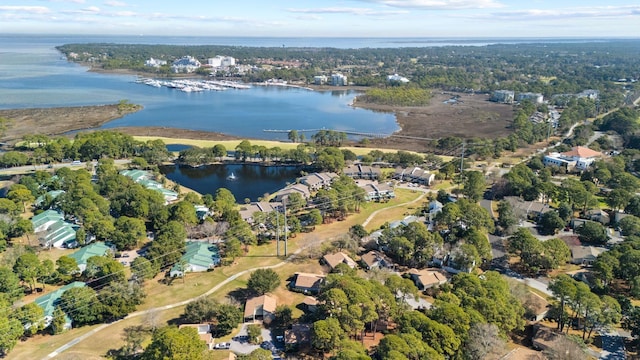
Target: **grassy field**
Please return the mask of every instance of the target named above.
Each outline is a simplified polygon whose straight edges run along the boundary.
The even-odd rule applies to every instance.
[[[226,149],[230,150],[234,149],[243,140],[205,140],[185,139],[161,137],[149,136],[134,136],[135,140],[144,141],[160,139],[167,145],[175,145],[175,144],[196,146],[201,148],[212,147],[217,144],[223,145]],[[268,148],[278,147],[284,150],[295,149],[301,143],[296,143],[265,140],[250,140],[252,145],[260,146],[264,146]],[[367,154],[373,150],[378,150],[389,153],[389,152],[394,153],[398,151],[393,149],[359,147],[351,146],[342,147],[340,148],[350,150],[359,156]],[[443,156],[444,161],[450,161],[451,157]]]
[[[145,284],[145,290],[148,295],[146,301],[138,310],[145,310],[180,302],[203,294],[233,274],[253,268],[278,264],[283,260],[275,256],[275,242],[268,245],[250,247],[248,255],[238,258],[232,265],[216,269],[211,272],[188,274],[184,282],[179,279],[168,285],[160,282],[161,275]],[[355,224],[361,224],[375,211],[412,201],[423,193],[398,188],[397,198],[387,203],[369,203],[363,205],[360,212],[352,215],[343,221],[337,221],[331,224],[318,225],[313,233],[300,234],[289,241],[289,253],[291,254],[299,248],[319,245],[347,232],[349,228]],[[102,330],[94,336],[79,343],[57,358],[64,359],[99,359],[104,357],[109,349],[116,349],[122,346],[121,331],[127,326],[139,324],[147,319],[147,316],[141,316],[117,323]],[[92,330],[95,326],[77,328],[58,336],[40,336],[18,344],[7,359],[28,359],[41,358],[74,338]],[[321,267],[316,259],[284,264],[276,269],[283,280],[280,288],[273,292],[283,304],[296,305],[305,296],[284,290],[285,279],[297,272],[319,272]],[[227,284],[210,296],[221,301],[226,301],[228,293],[236,289],[245,287],[249,274],[245,275]],[[158,311],[158,320],[162,323],[177,319],[183,311],[183,307],[177,307],[168,310]],[[387,212],[383,211],[376,216],[373,221],[392,220]],[[228,351],[213,352],[215,357],[226,358]],[[301,312],[294,307],[294,316],[300,316]],[[392,210],[407,211],[403,206]]]

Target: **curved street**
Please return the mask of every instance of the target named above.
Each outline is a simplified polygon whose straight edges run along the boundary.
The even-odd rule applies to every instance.
[[[119,320],[109,323],[103,324],[85,334],[77,337],[56,349],[42,359],[52,359],[79,343],[94,335],[104,329],[125,320],[156,312],[170,309],[186,305],[198,299],[211,295],[229,283],[244,275],[259,269],[273,269],[282,266],[293,259],[301,252],[314,244],[310,244],[300,248],[282,262],[272,265],[260,267],[256,267],[241,271],[232,275],[204,293],[195,297],[175,303],[142,311],[136,311]],[[421,200],[430,191],[427,189],[419,189],[411,188],[424,192],[418,197],[410,201],[374,211],[364,222],[363,226],[369,223],[376,215],[385,210],[408,205]]]

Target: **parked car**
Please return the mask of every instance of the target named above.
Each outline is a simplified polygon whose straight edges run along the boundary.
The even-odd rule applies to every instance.
[[[218,343],[214,345],[214,349],[229,349],[231,345],[231,344],[227,342],[222,342],[224,343]]]

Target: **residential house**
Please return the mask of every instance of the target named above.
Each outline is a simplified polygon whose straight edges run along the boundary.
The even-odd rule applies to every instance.
[[[390,199],[395,198],[395,194],[394,189],[392,185],[388,183],[368,182],[364,183],[358,182],[357,185],[365,191],[365,195],[364,197],[365,201],[377,201]]]
[[[302,184],[292,184],[276,192],[274,201],[278,202],[282,202],[288,198],[290,194],[297,193],[301,195],[304,199],[308,199],[312,196],[308,187]]]
[[[60,301],[60,297],[68,290],[73,288],[77,288],[86,286],[85,282],[80,282],[76,281],[66,285],[52,292],[45,295],[39,297],[35,299],[34,303],[39,306],[44,310],[45,326],[49,326],[53,319],[53,315],[56,307],[59,306]],[[65,313],[65,321],[64,328],[69,330],[72,326],[72,320]]]
[[[435,180],[435,174],[423,169],[419,168],[420,167],[404,168],[399,167],[394,170],[393,178],[401,181],[405,181],[414,183],[421,184],[428,186],[432,185]]]
[[[525,297],[523,304],[525,308],[525,317],[527,317],[529,321],[533,321],[536,322],[541,321],[547,316],[550,306],[549,302],[541,296],[533,292],[528,292]]]
[[[351,268],[355,268],[357,264],[352,258],[342,252],[338,252],[333,254],[328,254],[322,257],[323,262],[329,266],[331,270],[336,269],[334,268],[340,264],[345,264]]]
[[[171,203],[177,200],[179,195],[177,192],[164,188],[162,184],[152,179],[152,174],[146,171],[142,170],[124,170],[119,173],[122,175],[131,178],[135,182],[145,187],[145,188],[160,192],[163,196],[165,200],[165,204]]]
[[[80,272],[82,272],[86,269],[87,261],[90,258],[94,256],[106,256],[114,253],[114,249],[103,242],[94,242],[90,244],[81,248],[68,256],[75,259],[78,266]]]
[[[364,268],[368,270],[376,269],[391,269],[395,268],[395,263],[388,257],[383,253],[376,251],[371,251],[361,256],[361,262]]]
[[[515,96],[515,92],[510,90],[497,90],[495,91],[494,91],[490,100],[496,102],[510,104],[514,102]]]
[[[264,213],[270,213],[274,211],[282,212],[283,207],[282,203],[278,202],[253,202],[246,205],[242,205],[239,212],[242,219],[246,222],[253,224],[254,222],[254,215],[259,212]]]
[[[61,195],[65,193],[65,191],[63,190],[52,190],[43,195],[39,196],[34,202],[34,206],[39,207],[43,206],[45,201],[52,201],[59,197]]]
[[[251,321],[262,320],[268,323],[275,318],[275,313],[277,305],[277,299],[267,294],[249,299],[246,301],[245,306],[244,317],[245,321]]]
[[[533,347],[538,350],[545,351],[554,348],[554,342],[558,341],[559,337],[563,336],[552,329],[538,324],[534,326],[535,335],[532,340]]]
[[[64,221],[58,221],[48,227],[43,236],[39,237],[41,247],[49,248],[53,247],[60,248],[66,247],[67,248],[73,248],[77,246],[76,233],[76,226]]]
[[[210,210],[207,206],[203,205],[194,205],[195,211],[196,209],[196,214],[197,218],[201,221],[204,221],[207,217],[211,215],[211,211]]]
[[[604,225],[608,225],[610,222],[610,214],[605,211],[601,209],[590,209],[585,212],[584,217],[592,221],[595,221],[600,223]]]
[[[291,290],[308,294],[315,294],[319,293],[321,286],[325,279],[325,275],[306,273],[296,273],[293,280],[291,281],[289,286]]]
[[[543,214],[552,210],[548,205],[538,201],[526,201],[519,197],[513,196],[508,196],[503,199],[510,204],[514,212],[518,216],[523,216],[527,218],[533,219],[537,219]]]
[[[32,223],[34,233],[38,233],[46,230],[55,223],[62,221],[64,221],[63,213],[55,210],[47,210],[43,212],[32,217],[31,221]]]
[[[354,179],[361,179],[376,180],[380,178],[381,174],[381,170],[378,168],[366,165],[358,164],[348,166],[343,169],[343,174]]]
[[[397,74],[392,74],[394,75],[388,75],[387,77],[387,81],[390,82],[401,83],[405,84],[411,82],[405,77],[401,76]]]
[[[602,247],[586,246],[576,245],[578,246],[571,246],[570,248],[572,256],[571,263],[573,264],[585,266],[592,266],[595,261],[599,255],[608,250]]]
[[[288,351],[293,350],[305,345],[310,344],[311,340],[311,324],[293,324],[291,329],[285,330],[284,336],[285,348]]]
[[[420,270],[414,269],[410,269],[408,273],[410,277],[414,282],[416,286],[419,290],[423,291],[432,287],[442,285],[448,281],[447,277],[442,271],[435,269],[424,269]]]
[[[187,241],[185,254],[181,257],[180,261],[173,266],[170,271],[170,277],[181,277],[188,272],[201,272],[210,270],[220,264],[220,258],[219,251],[216,245],[201,241]]]
[[[428,230],[433,231],[435,224],[435,217],[436,217],[438,213],[442,212],[444,205],[440,202],[436,200],[432,200],[428,205]]]
[[[334,179],[338,177],[337,173],[329,172],[323,172],[321,173],[315,173],[302,177],[298,179],[300,183],[308,186],[311,191],[316,191],[322,188],[326,188],[330,187]]]
[[[394,229],[400,226],[406,226],[414,222],[426,220],[424,218],[412,215],[408,215],[410,216],[407,216],[401,220],[393,221],[389,223],[389,227],[390,229]]]
[[[588,90],[584,90],[576,95],[577,98],[587,98],[593,100],[597,100],[599,96],[599,92],[598,90],[590,89],[586,89]]]
[[[305,311],[312,313],[316,312],[318,308],[319,302],[315,297],[310,296],[306,296],[303,300],[301,304],[301,305]]]
[[[201,341],[204,341],[207,346],[208,350],[214,350],[214,339],[211,330],[211,324],[181,324],[178,329],[187,328],[195,328]]]

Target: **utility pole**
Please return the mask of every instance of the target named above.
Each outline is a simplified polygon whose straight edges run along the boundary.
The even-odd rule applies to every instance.
[[[460,165],[460,179],[459,188],[461,189],[463,181],[463,175],[464,161],[465,149],[465,145],[466,143],[464,139],[462,141],[462,147]]]
[[[280,228],[279,219],[279,210],[276,210],[276,247],[277,257],[281,256],[280,255],[279,244],[279,232]]]
[[[286,204],[287,198],[283,199],[284,213],[284,242],[285,240],[284,249],[284,256],[287,257],[288,250],[287,233],[287,217]]]

